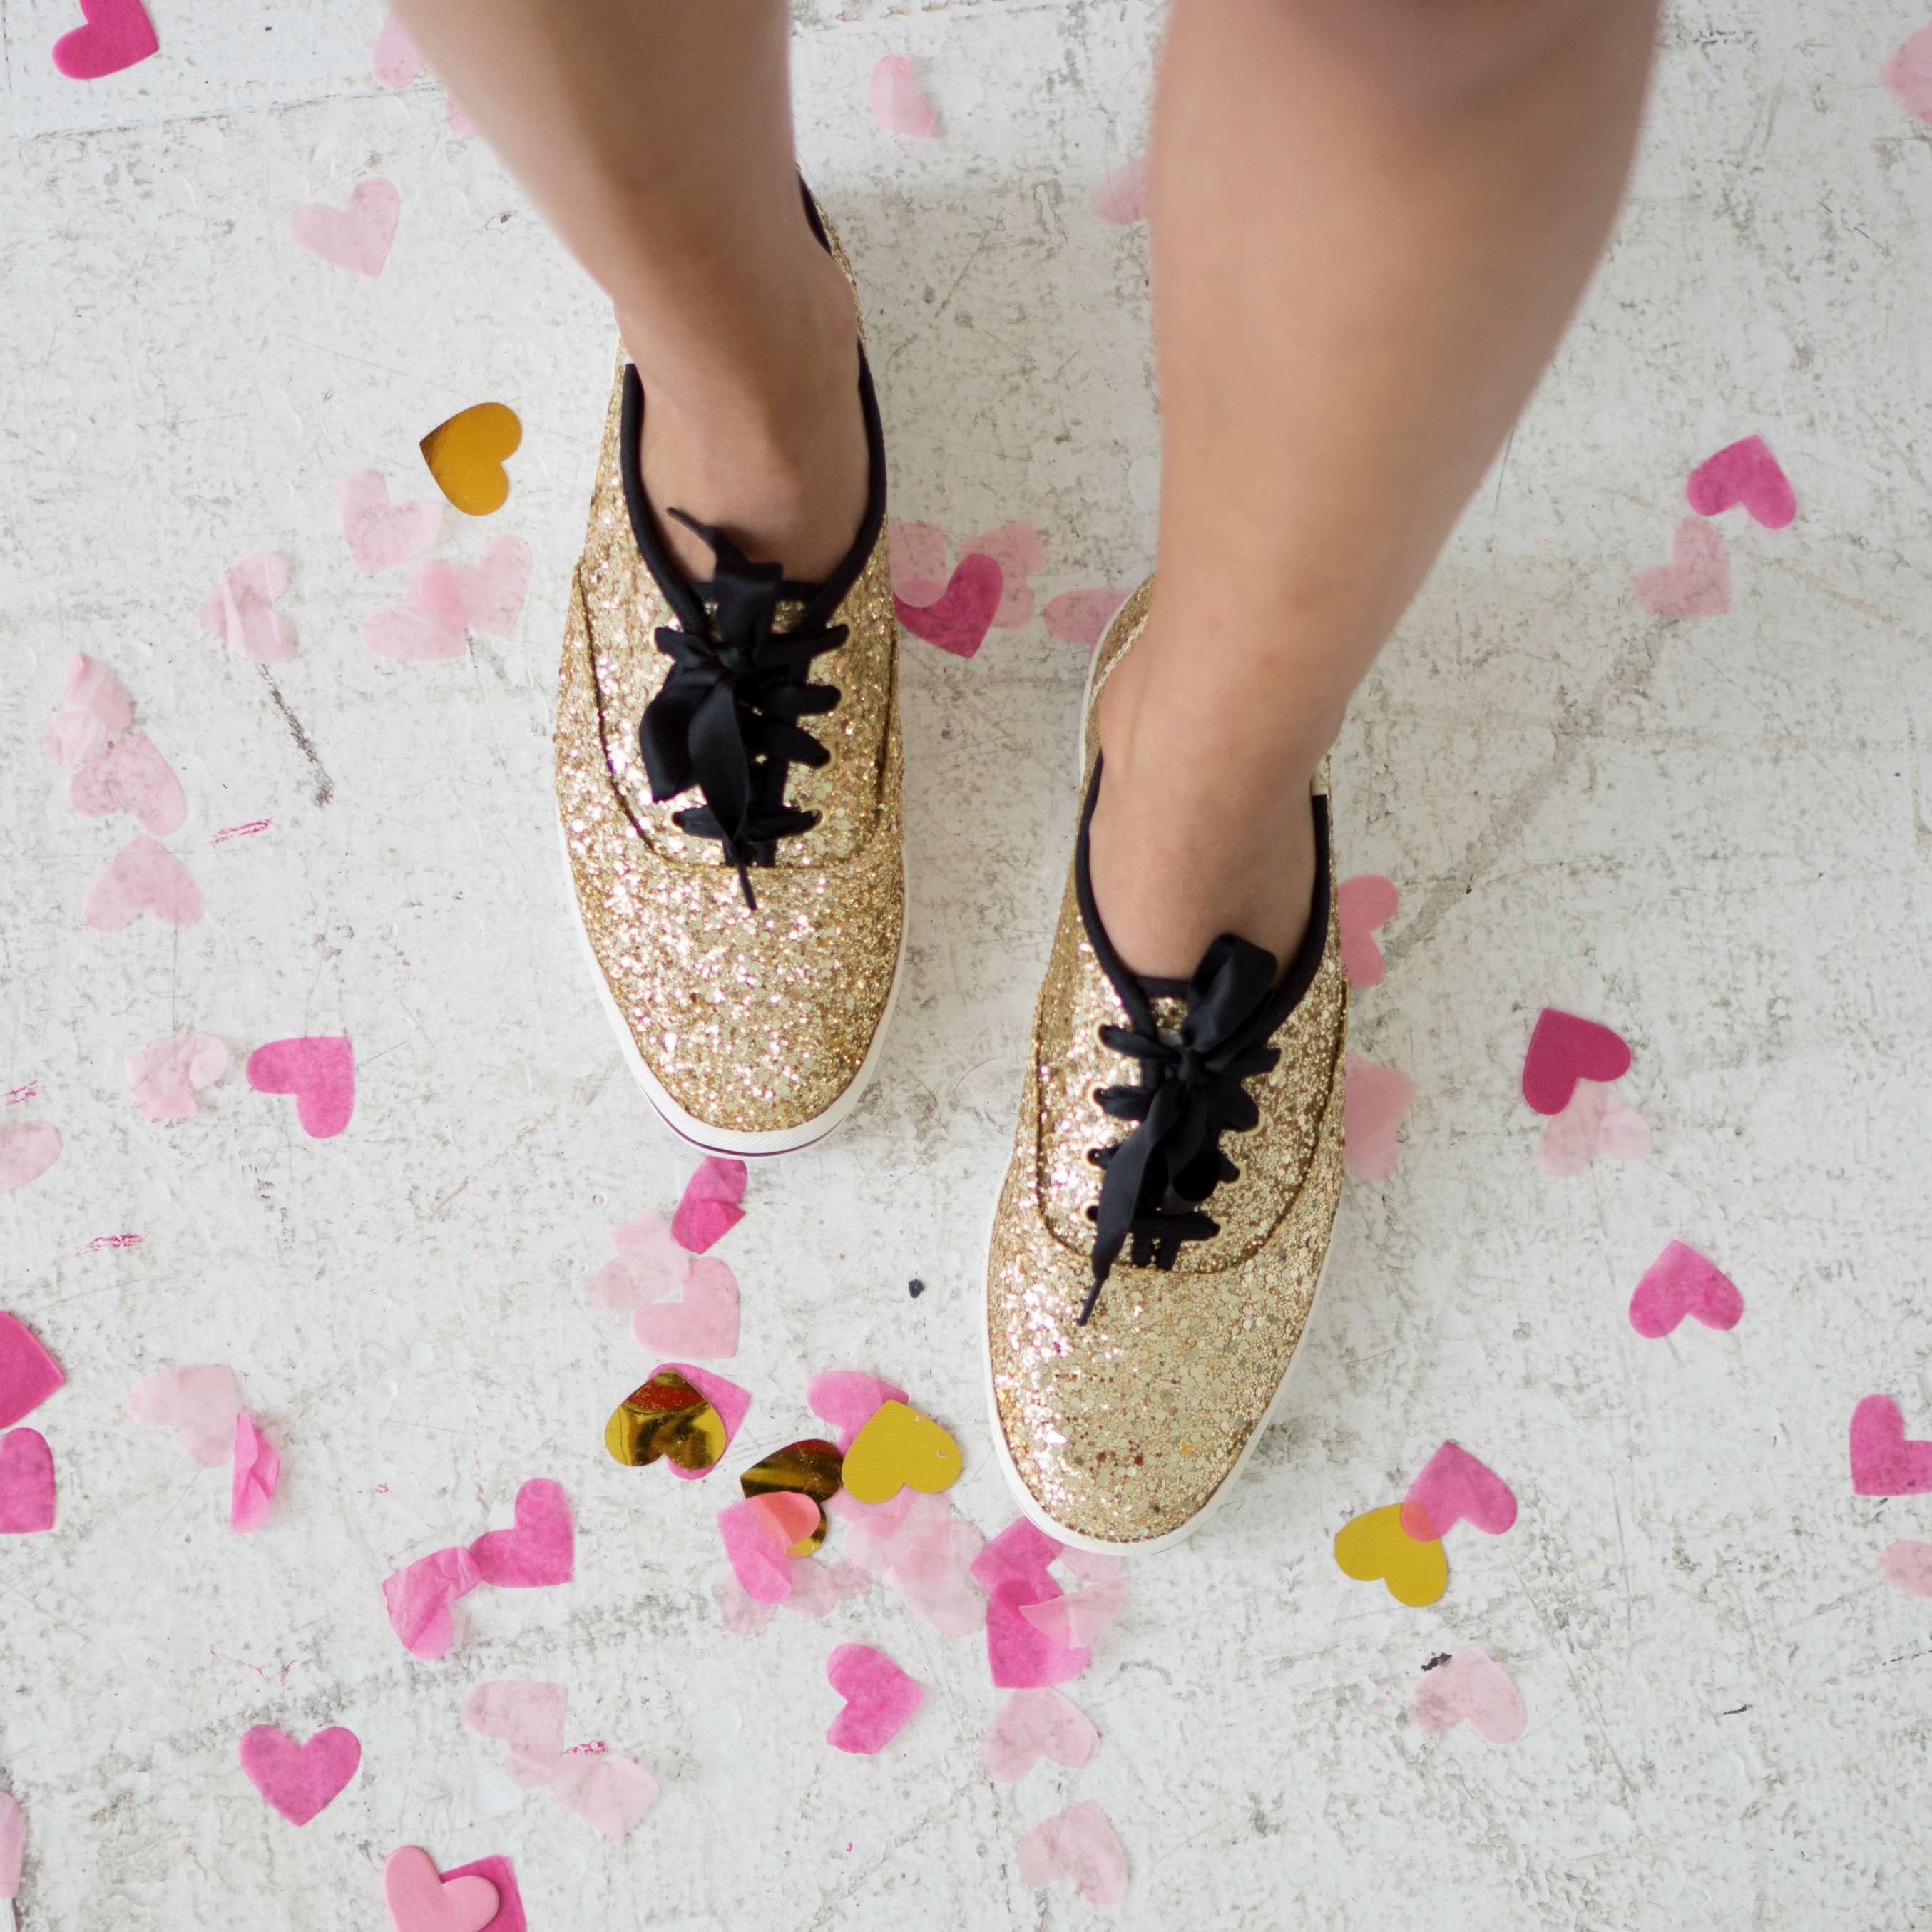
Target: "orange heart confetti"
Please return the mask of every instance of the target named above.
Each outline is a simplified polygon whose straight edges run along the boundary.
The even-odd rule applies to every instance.
[[[928,1494],[944,1491],[958,1479],[962,1472],[962,1456],[956,1442],[942,1426],[896,1400],[884,1402],[855,1437],[844,1459],[844,1486],[859,1502],[873,1504],[889,1501],[907,1485]]]
[[[500,508],[506,500],[511,484],[503,464],[520,446],[523,431],[515,412],[501,403],[484,403],[466,409],[429,432],[418,446],[430,472],[447,499],[464,514],[484,517]]]
[[[1412,1607],[1422,1607],[1437,1601],[1447,1588],[1448,1567],[1441,1540],[1417,1541],[1402,1527],[1401,1505],[1390,1505],[1369,1512],[1351,1521],[1336,1536],[1334,1544],[1335,1558],[1344,1574],[1358,1581],[1382,1580],[1395,1600]]]

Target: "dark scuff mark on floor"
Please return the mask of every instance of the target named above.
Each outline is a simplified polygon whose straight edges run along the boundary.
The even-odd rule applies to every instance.
[[[310,764],[314,776],[314,801],[319,806],[326,806],[333,798],[334,784],[303,724],[291,709],[266,664],[260,667],[264,682],[297,748]]]

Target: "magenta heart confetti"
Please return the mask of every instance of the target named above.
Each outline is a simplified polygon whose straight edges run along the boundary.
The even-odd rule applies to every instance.
[[[538,1478],[525,1481],[518,1491],[514,1504],[514,1528],[485,1533],[470,1546],[482,1580],[497,1587],[531,1588],[554,1586],[570,1582],[574,1573],[574,1528],[568,1500],[561,1486],[552,1480]]]
[[[1522,1080],[1524,1096],[1534,1112],[1549,1117],[1561,1113],[1569,1102],[1578,1080],[1585,1077],[1604,1084],[1616,1081],[1630,1070],[1631,1050],[1622,1038],[1608,1027],[1553,1008],[1544,1008],[1535,1024],[1527,1049]]]
[[[998,563],[990,556],[974,554],[962,557],[942,595],[933,602],[916,607],[895,596],[895,608],[899,622],[908,632],[955,656],[970,659],[980,649],[1004,595],[1004,576]]]
[[[985,1616],[988,1664],[994,1686],[1004,1689],[1049,1686],[1071,1680],[1084,1672],[1090,1660],[1090,1649],[1065,1641],[1059,1634],[1042,1630],[1022,1613],[1024,1609],[1059,1598],[1063,1594],[1057,1584],[1048,1582],[1045,1588],[1018,1578],[1010,1578],[992,1589]]]
[[[1027,580],[1030,574],[1045,568],[1046,559],[1031,520],[1017,520],[969,539],[961,546],[962,554],[989,556],[1002,569],[1002,593],[991,620],[992,628],[1021,628],[1032,621],[1035,609],[1034,595]]]
[[[1442,1444],[1411,1484],[1402,1506],[1400,1526],[1412,1540],[1421,1544],[1439,1540],[1460,1522],[1467,1521],[1488,1535],[1506,1533],[1517,1520],[1517,1502],[1507,1484],[1483,1462],[1451,1441]]]
[[[701,1162],[686,1184],[670,1225],[673,1238],[692,1253],[702,1254],[744,1217],[741,1204],[748,1182],[746,1163],[740,1160],[712,1156]]]
[[[1064,1553],[1065,1546],[1043,1532],[1024,1516],[1009,1526],[989,1540],[971,1568],[972,1577],[990,1595],[1004,1582],[1018,1581],[1038,1591],[1040,1598],[1058,1590],[1048,1567]]]
[[[296,1096],[297,1120],[305,1134],[314,1138],[328,1138],[340,1135],[349,1124],[355,1106],[355,1065],[351,1042],[340,1036],[297,1036],[273,1042],[254,1050],[246,1063],[245,1076],[250,1086],[259,1092]]]
[[[452,1869],[442,1875],[446,1880],[467,1877],[482,1877],[496,1888],[499,1900],[496,1914],[481,1928],[481,1932],[527,1932],[527,1922],[511,1860],[500,1856],[491,1856]]]
[[[106,77],[152,56],[158,50],[158,40],[149,16],[139,0],[80,0],[80,10],[86,24],[62,36],[54,44],[52,57],[56,69],[68,78],[88,80]]]
[[[57,1364],[26,1324],[10,1313],[0,1312],[0,1430],[12,1427],[62,1385],[65,1378]]]
[[[827,1731],[827,1741],[834,1748],[851,1754],[874,1755],[896,1736],[923,1700],[923,1688],[882,1653],[868,1646],[846,1643],[833,1650],[826,1662],[826,1677],[831,1686],[847,1702]]]
[[[1699,465],[1688,480],[1686,494],[1691,507],[1703,517],[1712,517],[1736,505],[1742,505],[1759,524],[1772,530],[1786,527],[1796,518],[1798,506],[1793,488],[1761,436],[1753,435],[1725,447]]]
[[[482,1580],[477,1562],[468,1550],[457,1546],[436,1552],[386,1577],[382,1587],[392,1627],[406,1649],[424,1660],[436,1661],[447,1653],[454,1642],[454,1603],[478,1587]]]
[[[1850,1462],[1855,1492],[1868,1496],[1914,1495],[1932,1492],[1932,1441],[1906,1439],[1899,1406],[1888,1396],[1874,1394],[1862,1400],[1853,1412],[1850,1432]]]
[[[346,1786],[358,1768],[362,1754],[359,1738],[346,1727],[333,1726],[316,1733],[302,1745],[277,1726],[265,1724],[250,1728],[238,1742],[238,1756],[242,1771],[266,1801],[290,1823],[302,1827],[320,1814]]]
[[[1742,1297],[1736,1286],[1706,1258],[1679,1240],[1672,1240],[1639,1281],[1629,1305],[1629,1321],[1638,1334],[1656,1340],[1671,1334],[1688,1314],[1711,1328],[1726,1331],[1736,1325],[1743,1312]]]
[[[479,1874],[440,1874],[427,1853],[418,1846],[401,1846],[386,1861],[382,1876],[385,1901],[396,1932],[484,1932],[498,1919],[502,1902],[498,1888],[490,1880]]]
[[[260,1431],[251,1416],[244,1411],[236,1417],[230,1510],[230,1526],[238,1532],[252,1533],[266,1525],[281,1468],[279,1456]]]
[[[46,1439],[32,1428],[20,1427],[0,1436],[0,1534],[34,1533],[52,1528],[56,1520],[56,1485],[53,1460]]]

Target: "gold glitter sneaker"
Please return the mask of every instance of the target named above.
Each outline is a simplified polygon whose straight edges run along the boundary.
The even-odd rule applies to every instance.
[[[1231,934],[1216,939],[1190,982],[1136,979],[1120,962],[1097,916],[1088,871],[1089,827],[1103,775],[1094,724],[1100,687],[1145,626],[1151,579],[1121,608],[1096,652],[1084,716],[1085,796],[1072,864],[1036,1015],[1013,1156],[995,1212],[988,1264],[986,1354],[993,1442],[1025,1514],[1056,1540],[1088,1550],[1145,1554],[1179,1542],[1226,1494],[1261,1436],[1309,1317],[1326,1259],[1341,1183],[1348,986],[1335,912],[1325,764],[1312,798],[1318,856],[1313,919],[1282,985],[1274,955]]]
[[[644,396],[635,370],[621,358],[564,640],[554,748],[560,815],[579,919],[598,986],[634,1075],[662,1118],[685,1138],[714,1151],[755,1156],[797,1150],[827,1135],[850,1113],[874,1067],[896,988],[904,941],[901,740],[897,704],[897,630],[884,544],[885,464],[881,428],[861,328],[859,386],[871,460],[868,500],[860,535],[838,569],[821,585],[787,580],[779,566],[750,563],[722,534],[668,509],[713,550],[712,578],[687,584],[658,541],[639,469]],[[806,212],[820,241],[850,271],[808,194]]]

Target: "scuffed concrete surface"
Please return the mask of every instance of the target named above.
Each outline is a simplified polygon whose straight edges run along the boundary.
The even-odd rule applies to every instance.
[[[6,1300],[49,1341],[70,1378],[36,1418],[61,1482],[55,1532],[0,1546],[0,1768],[28,1817],[31,1932],[380,1922],[376,1871],[397,1844],[514,1858],[537,1927],[1069,1927],[1098,1918],[1065,1886],[1035,1894],[1017,1878],[1019,1833],[1077,1796],[1096,1798],[1126,1846],[1126,1925],[1876,1932],[1932,1923],[1918,1852],[1932,1716],[1932,1619],[1885,1587],[1879,1550],[1932,1532],[1932,1507],[1853,1498],[1844,1432],[1876,1389],[1932,1434],[1932,386],[1925,326],[1932,141],[1876,84],[1920,13],[1898,0],[1678,8],[1668,31],[1636,190],[1557,366],[1361,698],[1336,763],[1344,869],[1398,883],[1388,980],[1358,1004],[1358,1042],[1420,1093],[1399,1172],[1350,1187],[1325,1298],[1280,1420],[1238,1498],[1194,1544],[1133,1571],[1133,1596],[1074,1694],[1103,1735],[1078,1773],[1041,1766],[1011,1788],[981,1774],[977,1742],[995,1705],[977,1641],[948,1642],[880,1596],[754,1638],[718,1627],[716,1488],[610,1463],[600,1446],[610,1405],[648,1366],[616,1320],[586,1306],[608,1229],[676,1196],[690,1161],[632,1090],[580,964],[555,854],[546,740],[567,575],[587,493],[614,342],[595,293],[430,82],[386,95],[368,78],[371,7],[156,3],[160,58],[90,86],[64,82],[45,50],[74,21],[68,0],[5,0],[0,148],[0,934],[8,1121],[51,1120],[67,1150],[45,1179],[0,1200]],[[892,452],[893,509],[958,538],[1012,518],[1037,524],[1040,591],[1126,584],[1152,553],[1157,426],[1140,232],[1093,215],[1094,188],[1143,142],[1157,10],[1142,2],[802,4],[797,46],[801,141],[866,288]],[[986,1220],[1066,850],[1081,654],[1035,624],[970,663],[910,644],[906,666],[910,976],[880,1076],[855,1124],[824,1149],[754,1173],[748,1214],[722,1251],[745,1288],[743,1448],[809,1433],[809,1375],[861,1364],[899,1380],[959,1432],[962,1508],[989,1532],[1011,1514],[991,1466],[975,1360]],[[474,640],[466,662],[391,666],[358,639],[400,581],[363,580],[337,536],[335,478],[382,470],[400,496],[426,488],[417,438],[486,398],[523,416],[513,495],[488,532],[451,516],[440,555],[506,527],[530,544],[536,570],[513,639]],[[178,936],[145,920],[112,936],[80,921],[87,880],[130,833],[67,804],[40,747],[68,652],[93,653],[182,777],[189,818],[168,842],[200,881],[207,915]],[[1334,1568],[1332,1534],[1447,1437],[1470,1445],[1514,1485],[1518,1526],[1498,1540],[1460,1531],[1434,1608],[1410,1612]],[[617,1847],[538,1792],[520,1796],[460,1726],[463,1688],[532,1676],[568,1685],[572,1738],[600,1738],[656,1768],[664,1796]],[[386,1625],[388,1570],[507,1519],[517,1484],[555,1477],[579,1530],[577,1581],[562,1589],[480,1594],[442,1664],[407,1658]],[[1603,1017],[1631,1040],[1624,1092],[1656,1132],[1652,1155],[1546,1180],[1516,1084],[1527,1028],[1545,1002]],[[1768,533],[1727,514],[1734,608],[1696,622],[1646,616],[1630,596],[1639,568],[1665,560],[1690,466],[1752,431],[1768,438],[1798,486],[1799,520]],[[136,1374],[164,1363],[227,1360],[286,1470],[272,1527],[236,1538],[213,1472],[123,1412]],[[266,1040],[345,1033],[362,1068],[356,1117],[339,1140],[311,1142],[284,1102],[253,1094],[239,1063]],[[928,1686],[928,1700],[882,1758],[844,1759],[823,1744],[836,1642],[876,1642]],[[1520,1688],[1529,1728],[1520,1744],[1414,1730],[1404,1708],[1423,1662],[1477,1642]],[[238,1775],[235,1742],[345,1723],[364,1767],[302,1832],[274,1817]],[[224,652],[195,620],[219,574],[248,553],[281,549],[293,564],[293,661],[266,672]],[[1629,1328],[1631,1286],[1681,1236],[1742,1286],[1744,1322],[1728,1336],[1689,1326],[1664,1342]],[[402,226],[379,280],[309,260],[286,238],[289,210],[398,183]],[[199,1028],[235,1063],[194,1122],[142,1120],[121,1070],[128,1052]],[[874,133],[866,82],[888,52],[913,55],[941,137],[925,147]]]

